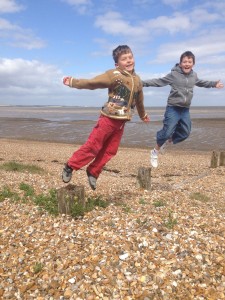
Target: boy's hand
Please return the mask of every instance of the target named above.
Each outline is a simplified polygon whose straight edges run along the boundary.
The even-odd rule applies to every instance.
[[[63,78],[63,84],[69,86],[71,78],[70,76],[67,76]]]
[[[219,82],[218,80],[215,87],[218,88],[223,88],[224,87],[223,83],[219,80]]]
[[[147,114],[142,120],[144,120],[142,121],[147,123],[150,122],[150,118]]]

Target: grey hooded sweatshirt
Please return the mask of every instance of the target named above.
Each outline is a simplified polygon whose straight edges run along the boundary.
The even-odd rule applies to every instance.
[[[164,77],[156,79],[153,79],[142,81],[143,87],[147,87],[151,86],[156,87],[162,87],[170,84],[171,88],[170,93],[168,97],[167,104],[169,106],[190,107],[193,96],[193,89],[195,85],[199,87],[212,88],[216,86],[217,81],[210,81],[202,80],[198,78],[197,73],[192,70],[187,74],[184,73],[178,63],[172,68],[171,72]]]

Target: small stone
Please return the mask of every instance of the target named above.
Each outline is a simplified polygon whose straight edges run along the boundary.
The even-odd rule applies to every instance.
[[[74,284],[76,282],[76,278],[74,276],[72,279],[71,277],[68,281],[69,283]]]
[[[71,290],[68,288],[67,288],[64,293],[65,300],[66,299],[70,299],[71,298],[73,293],[72,290]]]
[[[120,260],[125,260],[129,257],[129,253],[125,253],[119,256]]]
[[[203,260],[203,256],[200,254],[198,254],[195,256],[197,260]]]

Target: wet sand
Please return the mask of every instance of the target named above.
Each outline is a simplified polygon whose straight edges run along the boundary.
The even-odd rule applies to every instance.
[[[74,144],[82,144],[85,142],[96,123],[96,121],[85,120],[69,121],[56,121],[58,122],[35,118],[16,118],[0,117],[0,138],[52,142]],[[190,137],[185,141],[172,147],[177,150],[198,150],[202,151],[221,150],[225,150],[225,118],[207,118],[198,119],[196,118],[192,120],[192,131]],[[162,125],[162,121],[152,121],[148,124],[141,122],[135,122],[131,121],[126,124],[124,134],[121,143],[121,147],[152,148],[155,144],[155,136],[157,131],[161,129]]]

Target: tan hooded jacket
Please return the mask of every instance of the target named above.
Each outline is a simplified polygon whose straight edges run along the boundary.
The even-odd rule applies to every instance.
[[[104,105],[101,110],[101,114],[106,116],[110,118],[124,120],[131,120],[133,111],[136,105],[139,116],[142,120],[146,117],[143,100],[144,100],[142,87],[142,83],[139,76],[134,72],[131,74],[127,71],[117,68],[106,71],[106,72],[91,79],[78,79],[71,77],[70,84],[69,86],[79,89],[91,89],[89,90],[108,88],[108,101]]]

